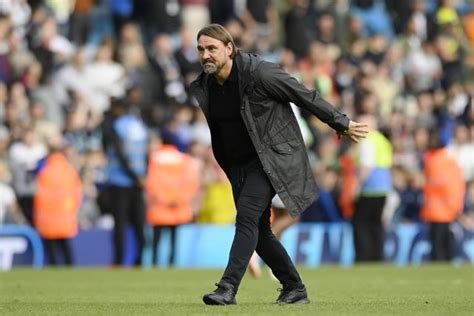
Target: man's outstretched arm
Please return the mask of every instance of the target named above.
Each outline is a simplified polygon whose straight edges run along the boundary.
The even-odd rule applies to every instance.
[[[270,97],[285,103],[292,102],[298,106],[307,110],[338,132],[338,135],[347,136],[356,143],[368,133],[367,125],[358,123],[350,120],[347,116],[339,111],[320,96],[319,92],[315,90],[311,91],[283,70],[278,64],[266,62],[262,62],[259,66],[257,72],[257,80],[268,93]]]

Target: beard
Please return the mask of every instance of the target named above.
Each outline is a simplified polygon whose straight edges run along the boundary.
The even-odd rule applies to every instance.
[[[208,62],[202,65],[203,69],[203,71],[207,74],[213,74],[217,72],[218,71],[218,67],[215,63],[211,62]]]

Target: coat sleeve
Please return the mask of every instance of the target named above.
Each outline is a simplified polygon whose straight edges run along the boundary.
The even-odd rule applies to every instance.
[[[263,61],[257,68],[256,77],[262,88],[268,93],[269,97],[281,102],[286,103],[292,102],[298,106],[305,109],[327,124],[336,131],[346,131],[349,125],[349,118],[344,114],[340,112],[333,106],[322,98],[316,90],[312,91],[308,90],[305,86],[301,84],[287,73],[277,64]]]

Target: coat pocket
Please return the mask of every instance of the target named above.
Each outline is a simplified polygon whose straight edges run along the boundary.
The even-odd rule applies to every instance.
[[[276,144],[271,145],[271,148],[276,152],[281,154],[285,154],[289,155],[295,153],[293,152],[297,151],[299,146],[301,146],[301,142],[298,140],[292,140],[287,142]]]

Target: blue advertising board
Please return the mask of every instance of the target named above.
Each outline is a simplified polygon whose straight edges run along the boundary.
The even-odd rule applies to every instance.
[[[351,224],[299,224],[290,228],[283,234],[282,241],[291,257],[297,264],[314,267],[324,264],[335,264],[350,267],[354,262],[354,253]],[[206,225],[190,224],[178,227],[176,242],[175,266],[182,268],[202,268],[225,267],[234,232],[233,225]],[[0,225],[0,270],[7,270],[15,266],[31,266],[40,268],[47,264],[48,256],[36,231],[29,226]],[[428,226],[420,224],[401,224],[386,232],[385,249],[385,261],[399,265],[420,264],[429,260],[431,245],[428,239]],[[80,230],[78,235],[70,241],[76,266],[106,266],[112,264],[113,252],[113,231],[101,229]],[[474,264],[474,232],[455,222],[451,227],[456,243],[454,263],[463,263]],[[169,235],[165,230],[158,249],[158,266],[165,266],[170,252]],[[137,251],[133,232],[129,228],[126,238],[125,264],[130,266]],[[144,267],[151,267],[151,228],[147,227],[146,231],[147,245],[142,255]]]

